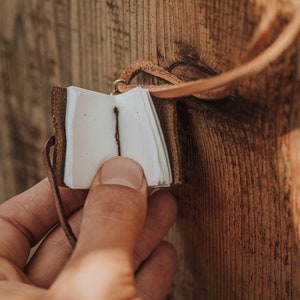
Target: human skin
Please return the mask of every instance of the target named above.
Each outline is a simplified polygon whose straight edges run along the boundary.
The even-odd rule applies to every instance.
[[[148,198],[146,182],[141,167],[130,159],[118,157],[107,161],[98,172],[89,191],[62,188],[61,193],[69,220],[74,232],[79,237],[74,251],[68,243],[60,226],[56,226],[46,237],[37,251],[28,262],[31,247],[37,243],[58,223],[58,219],[48,180],[45,179],[30,189],[6,202],[0,206],[0,299],[103,299],[107,300],[156,299],[165,299],[171,286],[176,267],[176,252],[173,246],[162,239],[175,220],[177,209],[176,201],[170,193],[165,191],[156,192]]]

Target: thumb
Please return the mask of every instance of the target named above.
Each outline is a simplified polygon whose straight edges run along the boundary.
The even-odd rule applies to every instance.
[[[72,294],[73,299],[135,299],[136,291],[134,279],[133,256],[134,248],[145,221],[147,205],[147,186],[142,169],[135,161],[122,157],[116,157],[105,162],[94,179],[83,210],[82,222],[76,247],[70,260],[52,287],[53,292],[62,299],[68,299],[63,297]]]
[[[147,199],[147,186],[142,169],[139,164],[129,158],[121,157],[117,157],[107,161],[100,169],[93,182],[84,207],[83,216],[78,242],[74,255],[79,255],[96,250],[117,248],[123,250],[128,254],[132,254],[134,248],[138,237],[143,227],[146,215]]]

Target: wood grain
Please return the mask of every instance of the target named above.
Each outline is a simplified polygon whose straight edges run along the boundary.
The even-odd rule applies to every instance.
[[[180,265],[170,299],[299,299],[299,255],[300,135],[300,87],[299,54],[300,45],[299,38],[293,47],[262,73],[238,83],[234,97],[211,103],[189,99],[177,101],[178,129],[184,168],[184,183],[174,188],[180,207],[178,220],[168,238],[177,245]],[[136,59],[149,59],[165,67],[179,60],[206,66],[218,73],[229,69],[237,63],[244,54],[267,1],[255,0],[171,0],[109,0],[105,1],[91,0],[82,1],[76,0],[3,0],[0,15],[0,121],[0,182],[1,198],[4,199],[28,187],[44,176],[40,160],[40,149],[51,131],[49,102],[51,85],[75,85],[109,93],[112,83],[126,66]],[[289,1],[281,1],[283,12],[275,26],[276,32],[280,31],[288,18]],[[141,76],[140,81],[146,82],[152,80]]]

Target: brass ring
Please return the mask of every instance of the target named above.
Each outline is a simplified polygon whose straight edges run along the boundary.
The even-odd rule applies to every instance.
[[[118,79],[113,82],[113,90],[111,94],[113,95],[119,93],[118,86],[119,83],[123,83],[127,85],[129,84],[123,79],[121,78]]]

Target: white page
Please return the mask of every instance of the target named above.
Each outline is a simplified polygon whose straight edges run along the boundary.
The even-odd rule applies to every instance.
[[[164,140],[161,131],[153,114],[152,109],[151,99],[149,100],[148,91],[138,88],[132,90],[126,93],[114,96],[104,94],[74,87],[68,87],[66,119],[66,138],[67,142],[66,153],[65,173],[64,180],[67,186],[74,188],[88,188],[98,169],[108,158],[118,155],[118,149],[115,137],[116,127],[116,116],[114,112],[114,106],[118,107],[119,113],[119,131],[121,151],[121,155],[129,157],[139,162],[143,168],[147,182],[149,186],[161,186],[170,185],[171,181],[171,172]]]

